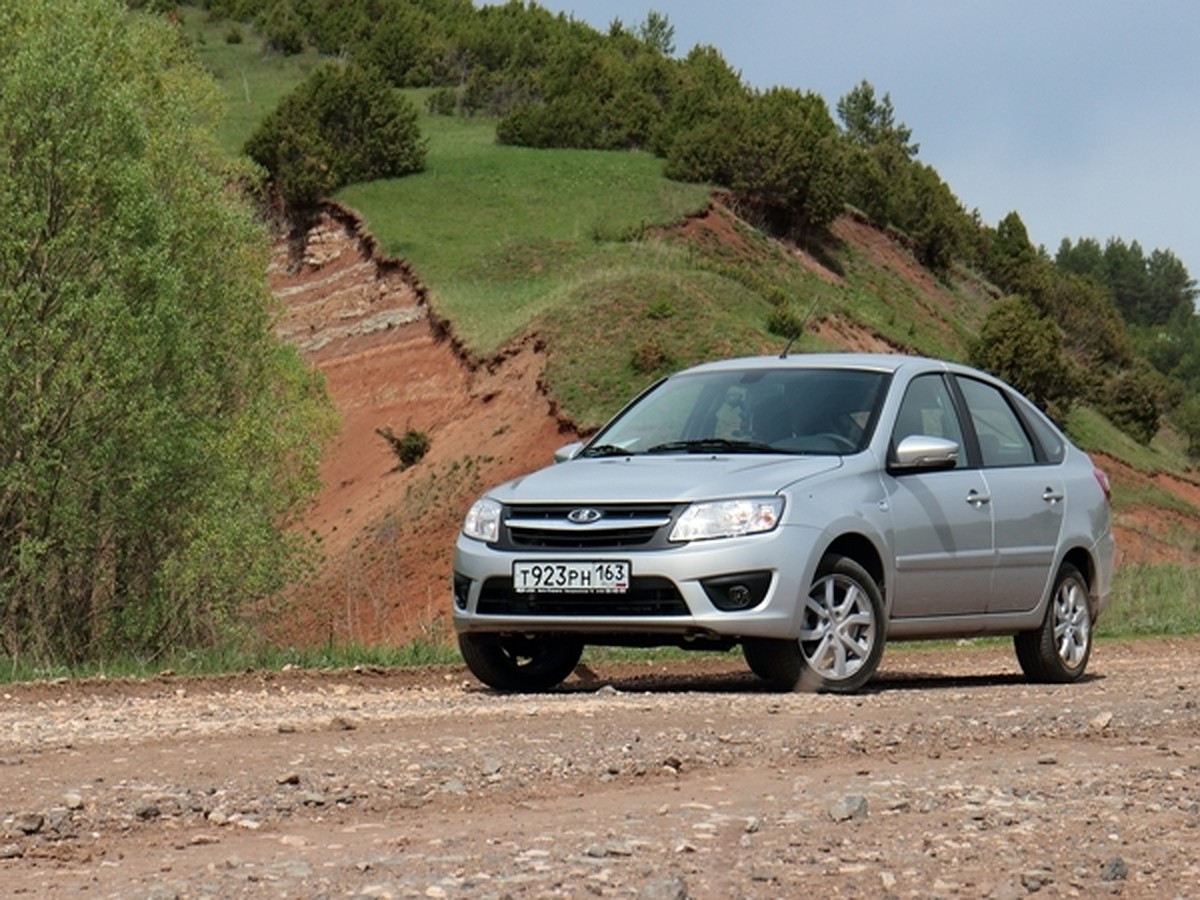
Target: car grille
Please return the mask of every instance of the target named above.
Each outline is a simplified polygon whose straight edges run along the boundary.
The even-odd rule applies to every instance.
[[[617,594],[577,593],[557,593],[523,594],[514,591],[511,577],[490,578],[483,584],[476,611],[482,615],[566,616],[687,616],[690,612],[674,584],[669,579],[658,577],[634,577],[628,591]]]
[[[676,507],[669,504],[635,504],[589,505],[587,509],[597,511],[601,515],[594,523],[575,524],[567,517],[571,512],[582,508],[580,504],[548,504],[506,507],[499,549],[519,550],[596,550],[638,548],[648,549],[668,546],[666,540]]]

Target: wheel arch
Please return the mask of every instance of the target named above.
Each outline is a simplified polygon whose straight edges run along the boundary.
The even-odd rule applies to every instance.
[[[886,572],[882,555],[875,542],[860,532],[846,532],[833,539],[826,548],[822,556],[832,554],[848,557],[863,567],[876,583],[885,600],[885,611],[888,606],[887,598],[888,594]]]
[[[1092,555],[1085,548],[1077,546],[1067,551],[1059,566],[1068,563],[1074,566],[1084,578],[1088,588],[1088,600],[1094,617],[1096,616],[1099,599],[1097,590],[1096,567],[1096,562]],[[1051,588],[1052,592],[1054,580],[1057,576],[1057,570],[1052,575]]]

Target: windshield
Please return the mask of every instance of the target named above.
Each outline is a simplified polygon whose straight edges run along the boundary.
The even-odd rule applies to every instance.
[[[583,452],[585,456],[652,453],[779,453],[836,455],[860,452],[868,442],[889,375],[874,370],[784,368],[772,369],[727,370],[681,374],[667,379],[644,395],[594,438]]]

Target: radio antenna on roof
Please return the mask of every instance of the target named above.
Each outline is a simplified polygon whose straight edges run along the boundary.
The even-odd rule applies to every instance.
[[[779,359],[786,359],[793,345],[802,335],[806,324],[816,310],[820,298],[815,299],[796,330],[796,333],[791,337],[780,355]]]

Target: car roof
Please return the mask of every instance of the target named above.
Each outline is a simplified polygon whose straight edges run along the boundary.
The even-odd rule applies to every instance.
[[[946,361],[925,357],[900,354],[862,353],[801,353],[733,358],[700,364],[684,371],[692,372],[717,371],[731,369],[788,369],[811,368],[855,369],[894,373],[907,367],[975,373],[973,369]]]

